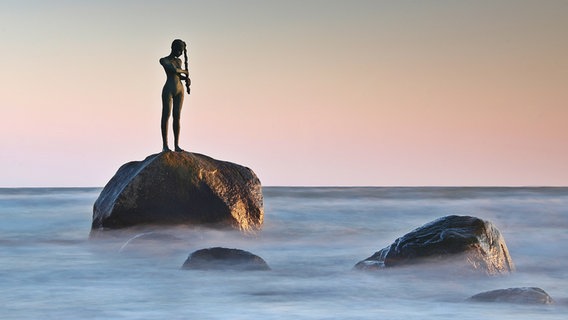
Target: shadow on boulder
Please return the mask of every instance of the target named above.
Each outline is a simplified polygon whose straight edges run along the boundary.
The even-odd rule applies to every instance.
[[[192,270],[226,270],[249,271],[260,271],[271,270],[267,264],[262,258],[247,251],[237,249],[233,249],[218,247],[213,247],[215,248],[203,249],[191,253],[183,265],[181,269]]]
[[[377,252],[370,257],[356,264],[354,268],[362,270],[377,270],[387,268],[420,264],[425,263],[460,262],[470,270],[492,275],[507,273],[514,271],[514,265],[509,253],[504,239],[498,229],[490,222],[473,217],[452,215],[440,218],[422,226],[397,239],[389,246]]]

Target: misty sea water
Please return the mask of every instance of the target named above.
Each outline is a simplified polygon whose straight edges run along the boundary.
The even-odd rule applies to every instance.
[[[463,188],[459,187],[373,188],[320,188],[264,187],[265,221],[262,231],[255,234],[191,227],[164,227],[111,232],[101,238],[89,239],[93,203],[102,189],[96,188],[46,188],[0,189],[0,319],[517,319],[565,319],[568,311],[568,188]],[[431,268],[413,267],[369,273],[351,270],[354,265],[413,229],[442,216],[451,214],[475,216],[493,222],[504,236],[518,271],[508,276],[478,277],[449,275]],[[272,271],[233,272],[180,270],[181,265],[192,251],[215,246],[244,249],[260,256],[271,266]],[[480,292],[495,289],[528,286],[541,287],[557,302],[553,305],[520,305],[464,302],[468,297]]]

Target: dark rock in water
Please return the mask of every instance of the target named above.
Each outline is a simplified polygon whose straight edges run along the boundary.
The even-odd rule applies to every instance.
[[[205,270],[243,270],[247,271],[260,270],[271,270],[264,260],[258,256],[244,250],[216,247],[214,248],[204,249],[193,252],[183,264],[182,269]]]
[[[514,271],[514,265],[504,240],[499,231],[492,223],[474,217],[453,215],[441,218],[424,225],[397,239],[389,246],[377,252],[370,257],[356,264],[355,269],[371,270],[429,262],[460,261],[472,270],[479,271],[489,274],[495,274],[508,273]]]
[[[264,216],[262,191],[260,181],[251,169],[233,163],[216,160],[200,154],[185,152],[164,152],[147,157],[144,161],[129,162],[121,167],[104,188],[94,204],[92,229],[114,229],[147,224],[178,224],[199,225],[203,224],[228,225],[244,230],[256,230],[261,228]]]
[[[468,299],[469,301],[482,302],[496,302],[522,304],[554,304],[553,300],[543,289],[534,287],[523,287],[519,288],[514,288],[502,289],[484,292],[473,296]]]

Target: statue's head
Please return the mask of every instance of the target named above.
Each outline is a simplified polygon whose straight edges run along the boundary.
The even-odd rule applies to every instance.
[[[186,48],[186,43],[183,41],[179,39],[176,39],[172,42],[171,47],[172,53],[177,57],[179,57],[183,52]]]

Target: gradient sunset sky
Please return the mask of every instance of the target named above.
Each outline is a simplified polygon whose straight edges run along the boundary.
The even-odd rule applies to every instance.
[[[166,76],[157,59],[169,54],[171,40],[178,38],[188,41],[193,94],[186,98],[182,114],[181,146],[186,150],[251,167],[266,186],[568,186],[568,0],[424,1],[70,1],[1,0],[0,5],[0,149],[0,187],[63,186],[103,186],[121,165],[161,151],[160,121],[161,107],[160,93]]]

